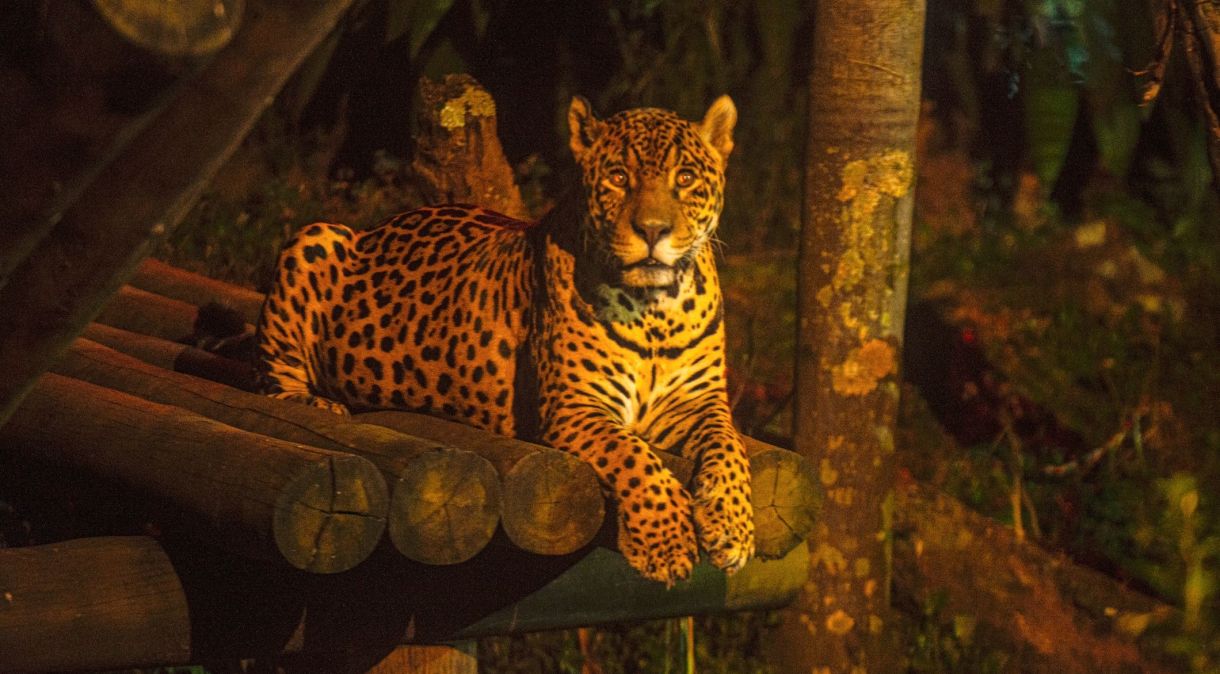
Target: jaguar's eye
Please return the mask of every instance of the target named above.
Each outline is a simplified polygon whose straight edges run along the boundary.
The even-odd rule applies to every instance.
[[[613,186],[621,188],[627,186],[629,179],[627,173],[621,169],[612,169],[608,175],[608,182]]]
[[[678,187],[688,187],[693,184],[696,178],[695,173],[688,169],[683,169],[678,172],[675,178],[675,181]]]

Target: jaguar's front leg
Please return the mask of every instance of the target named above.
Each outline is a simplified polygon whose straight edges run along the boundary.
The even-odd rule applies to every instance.
[[[741,437],[733,426],[728,408],[724,405],[700,418],[681,451],[683,455],[695,460],[697,468],[692,480],[693,512],[701,547],[706,550],[713,564],[730,573],[736,572],[754,555],[755,545],[749,467]]]
[[[645,442],[603,411],[584,408],[569,415],[562,415],[561,422],[544,430],[544,439],[550,445],[570,452],[592,465],[606,494],[616,502],[618,513],[618,547],[631,565],[646,577],[672,586],[674,582],[688,578],[698,555],[689,494]]]

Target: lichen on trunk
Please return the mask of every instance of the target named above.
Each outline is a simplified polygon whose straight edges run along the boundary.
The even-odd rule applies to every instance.
[[[921,0],[876,0],[865,3],[821,3],[815,13],[804,206],[798,274],[798,341],[793,445],[816,466],[827,495],[820,521],[810,542],[814,561],[809,584],[775,631],[771,649],[773,663],[783,672],[886,670],[880,643],[888,622],[890,549],[888,530],[893,516],[894,430],[899,390],[897,376],[906,295],[914,167],[914,136],[918,111],[924,4]]]

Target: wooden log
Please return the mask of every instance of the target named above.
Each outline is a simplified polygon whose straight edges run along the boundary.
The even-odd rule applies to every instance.
[[[525,455],[504,477],[504,509],[502,522],[508,538],[524,549],[541,554],[557,555],[571,552],[587,545],[602,527],[605,516],[605,500],[592,467],[568,453],[554,450],[541,450]]]
[[[261,559],[281,559],[294,567],[316,573],[333,573],[348,570],[368,557],[382,536],[389,499],[384,479],[371,462],[355,456],[288,442],[236,429],[180,408],[160,404],[57,374],[47,373],[0,432],[14,459],[23,457],[76,469],[167,503],[182,511],[183,521],[204,538]]]
[[[975,626],[975,640],[993,644],[1011,657],[1007,665],[1018,671],[1070,674],[1103,671],[1167,672],[1176,670],[1158,661],[1152,652],[1141,652],[1139,638],[1150,627],[1175,618],[1175,610],[1129,588],[1109,576],[1075,564],[1060,554],[1051,553],[1033,544],[1017,540],[1010,527],[976,513],[952,497],[908,479],[896,489],[894,564],[894,591],[922,607],[942,596],[945,618]]]
[[[100,310],[152,248],[165,238],[183,217],[210,178],[233,151],[299,65],[332,30],[353,0],[323,0],[302,4],[251,0],[246,23],[231,44],[211,59],[199,74],[183,85],[154,121],[149,123],[64,213],[56,215],[56,222],[15,268],[0,292],[0,367],[0,425],[9,418],[38,376]]]
[[[182,341],[191,339],[196,334],[195,325],[199,310],[196,305],[131,286],[126,284],[108,301],[97,316],[97,322],[133,332],[173,341]],[[248,324],[243,327],[246,333],[254,333],[253,325]]]
[[[248,324],[257,324],[265,295],[256,291],[220,281],[170,265],[151,257],[142,261],[129,282],[131,286],[150,292],[198,306],[213,302],[234,309]]]
[[[806,539],[813,530],[821,505],[822,487],[807,460],[799,454],[773,446],[743,435],[750,466],[757,555],[764,558],[777,558]]]
[[[541,554],[566,554],[587,545],[604,525],[605,505],[592,469],[565,453],[430,416],[394,411],[380,411],[357,415],[361,422],[383,426],[449,446],[472,450],[490,462],[504,482],[504,502],[501,522],[510,541],[525,550]],[[806,460],[790,452],[747,437],[746,444],[751,463],[757,552],[765,558],[780,557],[803,539],[812,529],[819,506],[820,486]],[[179,296],[205,298],[225,295],[232,286],[196,275],[166,271],[157,274],[180,281],[184,286],[176,292]],[[423,549],[439,549],[421,539],[418,545],[407,530],[396,535],[392,519],[391,534],[407,556],[417,558]],[[683,482],[690,480],[693,462],[671,454],[660,453],[663,463]],[[460,500],[427,501],[417,504],[419,512],[439,511],[432,506],[442,501],[456,505]],[[187,315],[191,311],[173,309]],[[437,531],[445,530],[438,521]],[[329,446],[314,440],[312,444]]]
[[[112,669],[169,664],[186,664],[190,653],[190,623],[186,598],[169,559],[154,540],[143,537],[116,537],[78,540],[26,548],[0,549],[0,672]]]
[[[528,219],[529,215],[514,180],[512,170],[505,157],[496,131],[497,125],[494,100],[478,82],[468,75],[447,75],[438,83],[422,77],[419,84],[420,102],[418,112],[419,130],[415,137],[416,151],[412,164],[417,184],[429,204],[460,203],[476,204],[521,219]]]
[[[497,471],[503,483],[503,503],[501,523],[508,539],[521,549],[538,554],[557,555],[570,553],[587,545],[602,527],[605,517],[605,502],[595,474],[591,467],[567,453],[491,433],[460,424],[423,415],[396,411],[378,411],[355,415],[360,422],[383,426],[413,435],[471,450],[486,459]]]
[[[250,432],[362,457],[373,463],[386,476],[393,488],[388,514],[388,530],[395,547],[410,559],[431,564],[451,564],[465,561],[482,550],[492,538],[501,513],[501,487],[494,468],[477,454],[375,425],[359,423],[314,407],[235,390],[226,386],[158,368],[88,340],[80,339],[53,366],[54,371],[164,404],[172,405]]]
[[[383,425],[410,434],[470,449],[489,459],[504,481],[504,508],[501,522],[510,540],[523,549],[542,554],[566,554],[587,545],[602,527],[605,515],[604,500],[592,469],[567,453],[429,416],[397,411],[377,411],[356,416],[363,422]],[[753,488],[757,553],[764,558],[780,558],[811,533],[820,503],[821,489],[807,461],[792,452],[746,437]],[[666,452],[657,452],[666,467],[684,484],[691,479],[694,462]]]
[[[501,522],[510,541],[525,550],[541,554],[566,554],[587,545],[604,525],[605,504],[592,469],[565,453],[437,418],[397,411],[380,411],[358,415],[360,422],[383,426],[445,445],[475,451],[494,467],[505,485]],[[820,487],[806,461],[791,452],[747,438],[753,483],[757,552],[765,558],[780,557],[811,532],[819,505]],[[420,495],[408,505],[397,496],[390,524],[391,537],[402,552],[412,559],[442,563],[439,556],[428,557],[426,550],[442,551],[468,539],[471,548],[462,548],[472,555],[480,534],[467,532],[443,544],[434,540],[457,522],[465,521],[478,506],[464,501],[449,490],[408,492]],[[179,295],[205,297],[207,293],[224,294],[222,282],[200,283],[204,277],[166,273],[189,285]],[[251,427],[223,417],[229,405],[202,413],[254,431],[334,449],[323,441],[279,434],[264,427]],[[454,490],[466,484],[459,471],[464,459],[452,456],[453,469],[437,475],[432,485],[450,485]],[[683,483],[690,479],[693,463],[672,454],[660,453],[665,464]],[[360,452],[361,441],[349,442],[344,449]],[[142,315],[158,311],[142,312],[133,307],[131,314]],[[117,381],[105,381],[105,385],[122,388]],[[475,528],[487,532],[483,544],[490,538],[490,528]],[[432,532],[421,538],[414,532],[425,530]],[[455,553],[444,559],[469,558]],[[415,522],[410,527],[398,528],[405,521]],[[177,400],[172,404],[187,405],[187,401]],[[157,323],[156,318],[143,318],[150,323]],[[191,311],[173,308],[184,315]],[[439,519],[424,519],[430,513]],[[327,421],[314,412],[319,422]]]
[[[502,513],[502,491],[498,477],[488,462],[477,454],[463,449],[445,448],[420,454],[403,472],[396,485],[392,502],[390,534],[396,548],[407,558],[430,564],[454,564],[466,561],[485,548],[491,540]]]
[[[254,370],[250,364],[219,356],[204,350],[160,338],[133,332],[95,322],[86,326],[82,337],[159,368],[190,375],[246,391],[254,391],[256,376]]]

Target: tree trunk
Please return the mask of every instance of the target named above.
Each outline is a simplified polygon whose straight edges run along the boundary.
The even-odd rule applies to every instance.
[[[888,622],[890,548],[887,535],[893,506],[894,430],[899,390],[897,372],[905,306],[924,10],[924,0],[869,0],[861,3],[817,2],[810,80],[810,107],[798,283],[798,341],[794,441],[796,450],[811,460],[828,495],[810,543],[814,561],[810,584],[776,629],[773,659],[781,672],[887,670],[880,638]]]
[[[1206,128],[1208,155],[1213,173],[1213,186],[1220,192],[1220,8],[1213,2],[1181,1],[1176,4],[1181,17],[1179,21],[1183,40],[1184,53],[1191,72],[1195,94]]]

